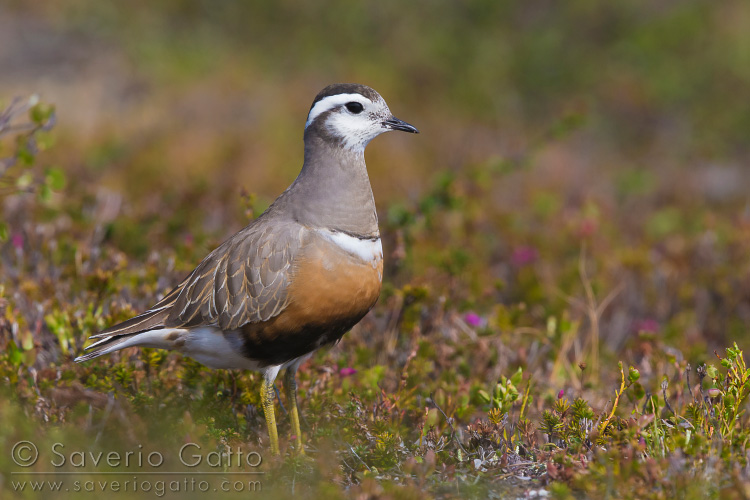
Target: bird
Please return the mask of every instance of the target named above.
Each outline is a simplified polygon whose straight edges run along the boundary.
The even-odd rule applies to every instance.
[[[304,128],[304,155],[302,169],[294,181],[262,214],[207,255],[189,275],[147,311],[89,337],[93,341],[75,361],[83,362],[129,347],[151,347],[177,351],[210,368],[252,370],[262,373],[261,398],[272,454],[281,454],[274,410],[275,380],[282,370],[297,454],[304,454],[296,390],[296,371],[319,348],[335,344],[372,309],[380,294],[383,275],[383,253],[374,198],[363,153],[370,140],[387,131],[419,132],[415,127],[395,117],[380,94],[366,85],[351,83],[330,84],[318,93],[310,108]]]

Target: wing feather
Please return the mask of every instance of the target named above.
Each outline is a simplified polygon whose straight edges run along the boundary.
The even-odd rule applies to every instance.
[[[169,327],[180,326],[178,322],[187,320],[195,309],[200,309],[202,324],[216,325],[225,330],[236,329],[245,324],[265,321],[280,313],[284,307],[278,307],[285,302],[294,258],[301,245],[301,227],[294,222],[281,225],[267,226],[245,234],[239,233],[211,254],[201,265],[209,267],[211,272],[195,273],[200,276],[192,287],[188,283],[177,297],[178,304],[184,294],[189,302],[187,309],[177,317],[168,316]],[[264,304],[271,302],[272,306],[268,310]]]
[[[160,328],[174,328],[206,325],[217,326],[225,330],[237,329],[245,324],[266,321],[281,313],[288,304],[287,292],[291,279],[293,262],[301,246],[304,228],[294,222],[271,224],[259,224],[259,220],[234,235],[205,258],[187,278],[148,311],[96,334],[92,338],[117,337]]]

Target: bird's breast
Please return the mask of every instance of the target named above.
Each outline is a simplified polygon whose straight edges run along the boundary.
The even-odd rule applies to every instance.
[[[382,282],[383,256],[380,238],[362,239],[342,233],[321,231],[313,235],[295,265],[291,287],[292,301],[297,303],[313,321],[317,318],[324,321],[334,321],[339,317],[363,316],[375,303],[379,295]]]
[[[246,325],[243,329],[246,356],[275,364],[306,354],[325,344],[336,342],[374,306],[380,294],[383,268],[382,249],[379,238],[363,240],[339,233],[328,234],[311,230],[294,261],[288,293],[288,306],[282,313],[266,322]]]

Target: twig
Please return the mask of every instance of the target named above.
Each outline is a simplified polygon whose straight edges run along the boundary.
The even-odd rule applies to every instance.
[[[668,380],[665,378],[662,382],[661,387],[663,392],[663,396],[667,409],[672,412],[672,414],[676,416],[676,414],[668,401],[667,396]]]
[[[372,470],[361,458],[355,451],[351,445],[349,445],[350,450],[355,457],[366,467],[368,471],[372,472]]]
[[[586,271],[586,247],[584,242],[581,247],[579,262],[579,274],[583,285],[587,300],[585,309],[588,316],[591,327],[591,342],[592,370],[594,373],[598,373],[599,365],[599,349],[600,333],[599,322],[600,318],[608,306],[624,288],[623,282],[619,284],[598,304],[591,283]]]
[[[624,370],[621,362],[620,361],[621,380],[621,384],[619,389],[616,393],[615,401],[614,401],[612,409],[609,415],[602,424],[601,433],[603,436],[611,420],[614,416],[619,403],[619,400],[625,389],[625,379]]]
[[[432,392],[427,401],[433,405],[443,416],[451,429],[451,437],[457,444],[466,455],[469,456],[469,452],[465,449],[463,445],[460,441],[456,436],[456,432],[451,422],[451,419],[448,418],[446,414],[438,404],[434,400]]]
[[[690,382],[690,372],[692,368],[690,364],[691,363],[688,363],[685,370],[686,382],[688,391],[691,396],[693,400],[693,403],[697,403],[695,396],[693,393]]]
[[[651,402],[652,393],[649,391],[646,392],[646,397],[642,408],[641,415],[645,415],[648,404]],[[653,409],[655,414],[655,406],[654,408],[652,403],[652,411]]]

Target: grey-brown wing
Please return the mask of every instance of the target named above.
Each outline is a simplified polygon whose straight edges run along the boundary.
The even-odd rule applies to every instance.
[[[211,253],[198,267],[184,283],[171,306],[164,325],[171,327],[183,326],[216,325],[225,330],[235,329],[245,324],[266,321],[282,312],[288,304],[287,290],[290,284],[293,260],[301,245],[303,227],[290,223],[282,225],[265,225],[257,228],[249,227],[246,232],[240,232]]]
[[[289,302],[287,291],[290,284],[293,261],[301,246],[304,228],[298,224],[290,222],[281,224],[253,224],[237,233],[208,255],[189,276],[152,308],[140,315],[101,332],[92,338],[141,332],[152,328],[214,325],[226,330],[235,329],[245,324],[265,321],[277,315],[286,308]]]

